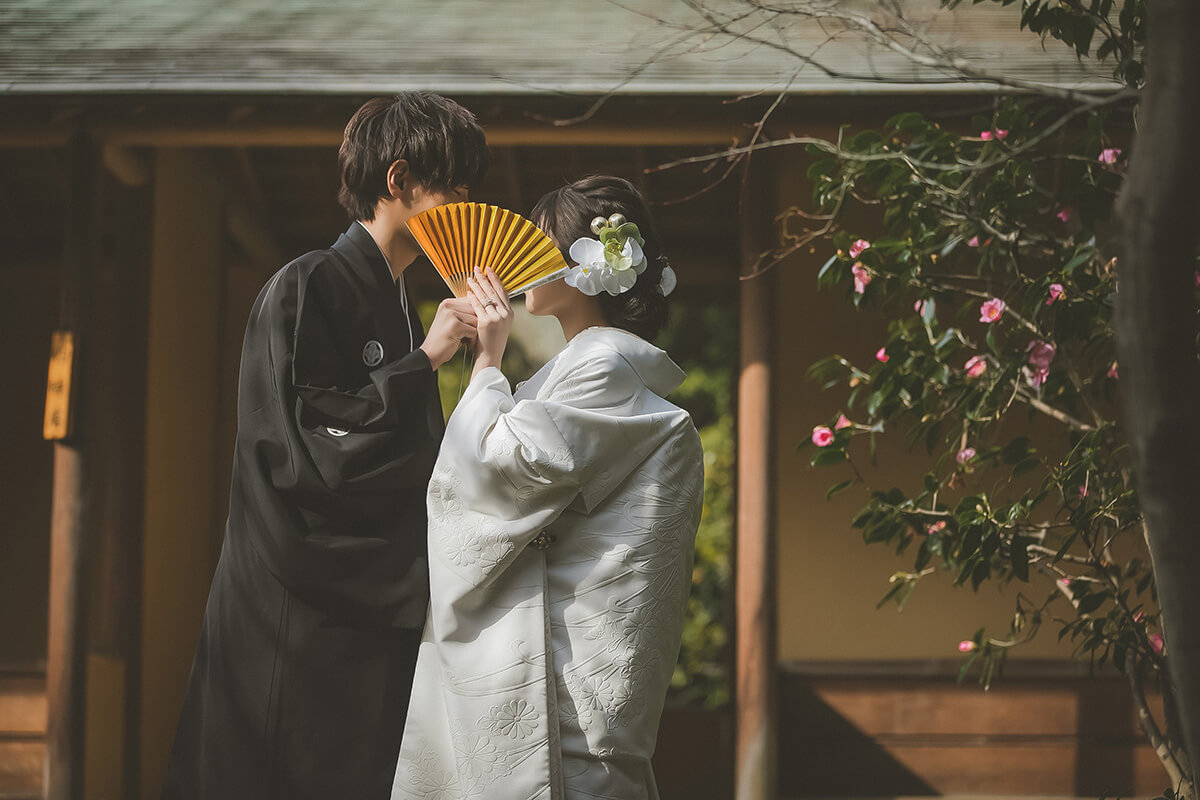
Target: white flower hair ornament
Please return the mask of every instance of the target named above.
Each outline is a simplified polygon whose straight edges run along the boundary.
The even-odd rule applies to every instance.
[[[614,214],[608,218],[597,216],[589,226],[598,239],[581,237],[570,246],[569,256],[577,265],[568,268],[564,282],[589,296],[596,296],[601,290],[615,296],[630,290],[648,265],[643,249],[645,242],[636,224],[628,222],[622,214]],[[664,268],[659,290],[667,296],[675,288],[676,280],[673,270],[669,266]]]

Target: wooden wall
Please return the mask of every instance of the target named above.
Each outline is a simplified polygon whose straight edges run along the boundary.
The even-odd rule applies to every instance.
[[[0,665],[26,667],[43,663],[46,655],[47,607],[45,600],[48,592],[52,446],[41,438],[51,332],[58,326],[58,263],[49,259],[42,262],[13,263],[0,260],[0,372],[5,389],[0,390],[0,419],[5,420],[0,471],[0,508],[6,510],[0,528],[0,609]]]
[[[1033,662],[1018,666],[986,692],[973,682],[957,684],[953,662],[860,664],[824,663],[788,663],[781,672],[781,723],[780,731],[781,795],[787,797],[850,797],[952,794],[1095,796],[1150,795],[1168,787],[1167,775],[1138,728],[1128,687],[1121,675],[1087,676],[1083,669],[1054,662]],[[1152,695],[1151,702],[1159,709],[1161,701]]]

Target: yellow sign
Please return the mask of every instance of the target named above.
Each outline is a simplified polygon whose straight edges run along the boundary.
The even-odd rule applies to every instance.
[[[60,331],[52,334],[52,343],[48,374],[44,424],[44,440],[60,440],[71,436],[74,423],[70,399],[74,347],[73,334],[69,331]]]

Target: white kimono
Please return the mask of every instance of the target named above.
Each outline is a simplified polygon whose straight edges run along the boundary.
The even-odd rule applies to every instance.
[[[703,459],[699,438],[688,414],[664,399],[685,377],[665,353],[638,337],[613,328],[592,328],[579,334],[513,397],[501,371],[487,368],[475,377],[449,421],[428,494],[431,599],[392,796],[430,800],[564,798],[658,798],[650,762],[666,691],[677,659],[686,600],[690,588],[694,539],[702,509]]]

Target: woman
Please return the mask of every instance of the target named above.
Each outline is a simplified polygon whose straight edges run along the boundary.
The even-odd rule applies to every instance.
[[[469,387],[450,419],[428,493],[431,601],[392,798],[656,798],[650,761],[666,690],[676,661],[691,575],[693,543],[702,507],[703,470],[701,444],[688,414],[664,399],[685,377],[665,353],[647,342],[661,329],[674,280],[643,199],[627,180],[594,176],[548,194],[536,206],[533,220],[559,244],[568,243],[573,266],[565,279],[528,292],[528,311],[558,318],[569,344],[514,395],[499,368],[512,319],[508,298],[494,275],[476,273],[469,295],[478,317],[477,361]]]

